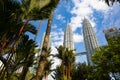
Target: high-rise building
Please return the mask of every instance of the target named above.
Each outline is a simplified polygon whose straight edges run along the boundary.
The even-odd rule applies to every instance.
[[[72,33],[71,26],[68,24],[64,33],[64,45],[63,43],[64,47],[71,49],[75,49],[74,48],[73,35]]]
[[[94,64],[91,59],[92,54],[96,51],[94,50],[97,49],[99,47],[97,39],[95,35],[95,33],[93,29],[91,24],[88,19],[84,18],[83,25],[83,33],[85,48],[87,53],[87,57],[88,65],[94,65]]]
[[[103,31],[107,40],[108,40],[109,37],[113,37],[120,36],[120,28],[112,27],[114,28],[110,28],[108,29]]]

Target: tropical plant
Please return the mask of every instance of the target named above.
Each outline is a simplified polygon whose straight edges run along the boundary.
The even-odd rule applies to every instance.
[[[58,80],[67,80],[67,77],[64,75],[63,74],[61,67],[62,66],[57,66],[55,70],[54,71],[53,75],[52,76],[53,79]]]
[[[64,46],[59,46],[59,48],[57,48],[58,52],[59,53],[54,56],[57,57],[60,59],[61,59],[61,65],[58,67],[61,67],[61,75],[62,79],[72,80],[71,79],[71,72],[72,74],[71,69],[72,64],[76,63],[75,62],[75,56],[76,56],[78,55],[73,52],[75,51],[68,48],[62,47]],[[60,71],[59,70],[59,72],[60,72]]]
[[[46,32],[44,40],[42,49],[39,61],[38,68],[36,74],[36,79],[38,80],[42,80],[44,70],[46,62],[45,58],[46,59],[47,52],[47,48],[49,40],[50,33],[51,29],[52,19],[54,13],[54,9],[57,5],[59,0],[54,0],[56,1],[52,1],[51,9],[48,21]]]
[[[93,76],[93,69],[95,69],[91,66],[86,65],[86,63],[76,63],[71,66],[72,67],[71,71],[72,73],[71,74],[72,80],[86,80],[86,79],[90,80],[94,80],[94,78],[91,79],[91,76]]]
[[[8,46],[9,38],[10,38],[11,40],[11,36],[9,37],[9,35],[12,34],[14,39],[12,39],[13,43],[12,44],[13,47],[25,29],[25,27],[31,19],[32,20],[39,20],[46,19],[48,18],[50,13],[52,9],[50,8],[54,6],[54,2],[53,4],[52,1],[48,0],[38,0],[40,1],[36,0],[35,1],[33,0],[21,0],[21,2],[14,0],[2,0],[0,4],[1,7],[0,8],[1,11],[0,16],[1,17],[0,20],[0,26],[1,24],[0,31],[1,35],[0,33],[1,41],[0,39],[1,48],[0,50],[1,54],[5,47]],[[53,1],[56,2],[56,1],[57,0]],[[17,34],[14,34],[15,33]]]
[[[3,73],[4,72],[4,74],[2,74],[2,75],[0,79],[3,79],[7,72],[7,79],[11,79],[12,74],[17,70],[22,67],[23,69],[23,71],[21,75],[22,80],[26,79],[25,78],[26,73],[27,74],[28,69],[33,63],[34,56],[35,52],[34,53],[35,46],[36,46],[34,41],[33,40],[29,40],[29,37],[26,35],[22,37],[22,38],[18,43],[18,45],[16,45],[16,49],[13,51],[15,52],[10,54],[13,55],[11,59],[10,58],[9,63],[6,59],[6,64],[4,64],[8,66],[5,66],[5,69],[7,69],[1,72]],[[22,76],[23,74],[24,78]],[[4,67],[3,68],[4,70]]]
[[[120,72],[120,68],[117,66],[120,66],[119,63],[120,65],[120,55],[119,57],[120,49],[120,41],[119,43],[120,38],[119,35],[118,37],[110,38],[109,37],[108,44],[109,45],[101,47],[100,49],[96,51],[96,52],[92,57],[93,62],[96,64],[96,69],[98,70],[95,72],[102,75],[101,76],[100,78],[107,77],[109,77],[108,73],[109,75],[110,71],[112,74],[119,72]],[[103,74],[100,73],[105,73]]]
[[[53,63],[51,58],[51,60],[47,59],[47,62],[44,69],[44,75],[46,79],[47,80],[48,80],[48,76],[53,70],[52,71],[51,67]]]
[[[70,73],[71,69],[70,71],[72,63],[76,62],[75,61],[75,56],[76,56],[78,55],[73,52],[75,51],[68,48],[66,48],[65,57],[65,64],[66,68],[65,66],[66,70],[65,68],[66,72],[67,80],[71,80],[71,76],[70,74],[71,72]]]

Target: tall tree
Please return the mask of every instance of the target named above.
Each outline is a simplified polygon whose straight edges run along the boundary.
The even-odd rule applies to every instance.
[[[55,55],[55,57],[59,58],[62,62],[61,63],[62,75],[63,78],[65,75],[65,51],[66,53],[65,47],[61,46],[60,45],[58,49],[57,47],[58,54]]]
[[[64,79],[65,76],[67,80],[70,80],[71,78],[71,66],[75,61],[75,56],[78,55],[74,53],[74,50],[69,49],[62,46],[61,45],[58,49],[57,47],[58,52],[59,53],[54,56],[59,57],[57,58],[61,59],[62,63],[61,61],[61,67],[60,65],[62,73],[61,77]]]
[[[46,32],[44,40],[42,49],[39,61],[38,68],[36,74],[36,79],[38,80],[42,80],[44,70],[46,62],[47,46],[48,46],[48,45],[50,33],[51,29],[52,19],[54,13],[54,9],[57,4],[58,4],[59,0],[54,0],[56,1],[52,2],[53,7],[50,8],[53,10],[51,10],[48,21]]]
[[[46,32],[44,41],[42,51],[40,57],[37,71],[36,76],[37,76],[37,80],[42,80],[43,75],[43,71],[45,67],[46,61],[47,45],[48,46],[49,39],[51,28],[51,26],[52,22],[51,24],[53,15],[53,10],[52,10],[49,18]]]
[[[119,55],[120,51],[120,44],[119,39],[120,41],[120,36],[117,37],[111,38],[108,40],[108,45],[106,46],[101,47],[99,51],[98,49],[94,55],[93,55],[92,59],[96,65],[97,72],[95,72],[100,74],[101,74],[101,76],[100,78],[107,77],[109,77],[108,73],[109,74],[111,71],[114,75],[114,73],[120,72],[120,67],[117,66],[120,66],[120,55],[119,57],[120,53]],[[105,73],[103,74],[100,73]],[[109,78],[107,79],[109,80]]]
[[[13,47],[17,41],[22,33],[23,33],[24,30],[26,25],[28,24],[29,20],[37,20],[48,19],[49,16],[51,11],[51,7],[55,7],[55,6],[51,4],[54,3],[50,0],[43,0],[45,1],[41,0],[21,0],[21,2],[14,0],[2,0],[0,4],[1,8],[0,6],[0,22],[1,28],[0,26],[0,31],[1,35],[0,33],[1,41],[0,43],[2,46],[0,50],[0,53],[2,53],[2,52],[7,45],[9,41],[9,35],[7,35],[11,32],[15,32],[12,30],[17,30],[15,31],[16,35],[14,35],[14,38],[16,38],[16,39],[12,39],[13,43],[12,44]],[[16,25],[13,23],[17,23],[17,25]],[[18,24],[19,24],[21,25],[18,26]],[[55,1],[57,0],[53,0]]]
[[[31,65],[32,66],[34,59],[35,52],[35,48],[36,46],[34,41],[33,40],[29,40],[28,36],[24,36],[24,37],[20,44],[19,43],[19,47],[21,46],[22,48],[21,49],[19,48],[19,50],[24,56],[23,59],[23,63],[22,68],[23,66],[22,72],[20,76],[20,80],[25,80],[26,75],[28,71],[28,69]],[[24,45],[24,43],[25,43],[25,44]]]
[[[68,48],[66,48],[65,59],[66,72],[67,80],[71,80],[71,74],[70,76],[71,72],[70,73],[71,70],[71,66],[75,61],[75,57],[78,55],[73,52],[75,51]]]
[[[84,63],[77,63],[73,64],[71,68],[72,68],[71,71],[72,72],[71,75],[72,79],[70,80],[84,80],[88,79],[89,80],[93,80],[95,78],[90,79],[92,78],[90,77],[93,73],[93,67],[92,66],[88,66]]]
[[[46,79],[46,80],[50,80],[48,78],[48,75],[54,70],[51,69],[52,63],[53,65],[52,58],[50,61],[48,58],[44,69],[44,75]]]

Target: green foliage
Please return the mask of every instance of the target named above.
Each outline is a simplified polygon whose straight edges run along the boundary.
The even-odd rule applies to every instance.
[[[15,0],[0,0],[0,26],[1,24],[0,31],[0,58],[4,63],[5,64],[1,73],[3,76],[4,79],[4,77],[8,73],[8,77],[10,80],[10,78],[14,73],[14,72],[22,66],[24,67],[23,72],[22,74],[21,72],[21,77],[26,75],[27,72],[29,67],[33,64],[34,60],[34,54],[37,52],[34,50],[36,46],[35,47],[35,43],[33,40],[29,40],[29,37],[24,35],[26,31],[27,32],[30,32],[34,34],[36,34],[36,28],[31,25],[27,23],[31,20],[39,20],[48,19],[51,11],[52,10],[56,7],[59,1],[60,0],[23,0],[19,1]],[[2,57],[1,54],[7,54],[10,58],[7,60]],[[48,62],[49,68],[53,63]],[[48,65],[47,67],[44,69],[48,69]],[[12,77],[13,80],[15,79],[17,79]],[[8,68],[10,72],[9,73],[8,72]],[[47,70],[46,73],[49,73]],[[5,68],[7,69],[4,70],[4,68]],[[25,69],[27,70],[24,71],[24,70]],[[19,35],[20,32],[20,37]],[[23,31],[22,29],[23,27]],[[22,75],[23,74],[25,75]]]
[[[97,53],[93,54],[92,59],[95,64],[95,66],[87,66],[84,62],[83,64],[79,63],[78,64],[72,63],[71,66],[71,80],[86,80],[84,79],[93,80],[109,80],[111,79],[109,75],[110,72],[114,74],[115,73],[120,72],[120,66],[119,68],[120,64],[120,37],[113,37],[115,38],[110,38],[108,41],[108,45],[100,47],[96,52]],[[59,54],[58,54],[59,56],[58,57],[62,60],[64,60],[65,58],[64,67],[66,66],[65,63],[70,61],[67,60],[71,60],[67,57],[65,56],[70,56],[71,59],[71,54],[67,55],[69,54],[66,54],[66,50],[68,53],[67,49],[63,48],[65,47],[60,46],[58,49]],[[54,74],[55,76],[54,78],[57,80],[64,80],[63,78],[65,77],[67,80],[66,74],[63,74],[62,67],[62,65],[61,65],[57,67]]]
[[[52,79],[61,80],[67,80],[66,74],[65,76],[62,71],[61,66],[57,66],[52,76],[54,78]]]
[[[88,79],[89,80],[93,80],[95,78],[91,79],[91,77],[93,73],[93,69],[95,69],[91,66],[88,66],[84,63],[78,63],[71,66],[74,68],[71,69],[72,79],[73,80],[83,80]]]
[[[11,80],[19,80],[19,77],[21,73],[15,73],[11,76]],[[31,71],[28,71],[26,77],[26,79],[24,80],[29,80],[35,75],[29,72]]]
[[[108,75],[111,71],[113,73],[120,72],[120,66],[119,68],[120,64],[120,42],[119,42],[120,40],[120,36],[113,38],[109,38],[108,43],[108,45],[106,46],[100,47],[100,49],[96,51],[96,52],[92,57],[92,59],[96,66],[95,65],[96,69],[96,74],[98,74],[100,78],[99,80],[102,78],[106,78],[106,80],[109,80],[109,75]],[[105,74],[100,74],[103,73]]]
[[[29,80],[33,78],[35,75],[29,71],[28,70],[25,80]]]
[[[70,49],[63,47],[65,46],[59,46],[59,48],[57,48],[58,52],[59,53],[54,56],[57,57],[62,60],[61,65],[57,67],[56,71],[55,72],[55,78],[59,80],[67,80],[65,79],[70,80],[71,80],[71,76],[70,76],[72,72],[71,71],[72,64],[74,64],[75,60],[75,56],[76,56],[78,55],[73,52],[75,51]],[[59,78],[58,76],[59,74]]]

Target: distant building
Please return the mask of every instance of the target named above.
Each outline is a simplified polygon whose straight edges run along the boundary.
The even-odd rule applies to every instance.
[[[114,28],[110,28],[108,29],[103,31],[105,35],[106,40],[108,40],[109,37],[113,37],[120,36],[120,28],[112,27]]]
[[[63,42],[64,47],[71,49],[75,49],[74,48],[73,35],[72,33],[71,26],[68,24],[64,33],[64,44]]]
[[[95,33],[93,29],[91,24],[90,23],[88,19],[84,18],[83,25],[83,33],[85,48],[87,53],[87,57],[88,65],[92,65],[90,66],[94,65],[94,64],[91,59],[92,55],[95,51],[95,49],[97,49],[99,47],[97,39],[95,35]]]

